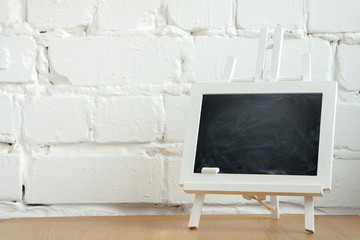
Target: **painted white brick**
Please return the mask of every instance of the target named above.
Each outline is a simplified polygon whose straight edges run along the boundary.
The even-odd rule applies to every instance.
[[[223,73],[228,55],[236,57],[237,61],[233,79],[248,81],[254,77],[257,51],[258,39],[240,38],[232,38],[230,39],[217,37],[213,38],[207,37],[195,37],[196,58],[194,71],[196,81],[200,82],[215,81],[222,81]],[[312,76],[314,81],[320,81],[331,80],[331,62],[332,56],[330,44],[326,41],[318,39],[285,39],[283,45],[282,57],[280,69],[280,77],[293,77],[300,78],[302,74],[302,55],[311,50],[312,58]],[[271,61],[271,54],[268,55],[267,60]],[[267,69],[270,69],[270,65],[268,64]]]
[[[6,155],[0,155],[0,201],[21,201],[22,197],[22,181],[21,174],[22,170],[20,160],[20,156],[12,154],[8,154]]]
[[[168,174],[167,181],[168,187],[167,191],[168,203],[169,205],[173,205],[186,204],[193,203],[194,198],[194,194],[188,194],[183,191],[182,187],[180,187],[179,182],[181,170],[181,159],[172,158],[167,160],[168,168]],[[210,204],[243,204],[250,203],[249,201],[244,199],[241,195],[224,195],[210,194],[205,196],[205,203]],[[254,204],[254,201],[250,202]]]
[[[337,106],[336,120],[335,137],[335,146],[341,148],[346,148],[350,150],[356,151],[360,151],[360,105],[353,103],[339,103]]]
[[[183,78],[188,78],[192,76],[191,67],[194,59],[193,46],[193,41],[189,38],[183,39],[167,37],[122,37],[120,38],[73,38],[57,40],[52,42],[49,47],[49,55],[51,66],[51,70],[55,75],[59,75],[68,80],[71,84],[84,86],[99,85],[149,84],[162,84],[170,80],[177,81]]]
[[[348,90],[353,90],[357,91],[360,90],[360,69],[359,65],[360,59],[360,45],[355,45],[339,44],[337,53],[338,71],[338,78],[339,84],[343,87]]]
[[[177,26],[184,30],[191,31],[195,31],[213,29],[223,29],[229,26],[231,27],[234,25],[233,21],[233,17],[232,0],[225,0],[221,1],[215,0],[169,0],[167,10],[167,14],[169,23]]]
[[[0,104],[1,108],[0,115],[0,141],[3,142],[14,143],[18,136],[20,117],[19,105],[16,103],[14,103],[12,97],[4,94],[0,94]]]
[[[166,95],[164,99],[165,103],[165,140],[169,142],[184,142],[187,125],[187,120],[189,104],[190,97],[186,96],[176,96]]]
[[[73,28],[82,26],[86,26],[92,23],[94,12],[95,14],[95,8],[96,0],[79,0],[75,1],[69,0],[52,1],[44,0],[28,0],[28,22],[38,29],[45,29],[68,28]]]
[[[339,0],[308,0],[308,32],[315,33],[340,32],[356,32],[360,31],[360,17],[359,13],[360,5],[360,1],[356,0],[347,0],[346,2]]]
[[[0,82],[17,83],[27,82],[36,78],[35,63],[37,52],[35,41],[29,37],[21,37],[13,36],[11,37],[0,37]]]
[[[96,99],[96,108],[94,112],[94,139],[98,142],[148,142],[153,141],[162,137],[163,131],[164,117],[163,102],[161,97],[128,96],[105,99]]]
[[[304,26],[304,0],[293,0],[295,1],[281,0],[270,1],[264,0],[238,0],[237,9],[237,26],[242,29],[258,29],[265,25],[273,27],[280,24],[286,28],[298,29],[302,29]]]
[[[81,97],[46,97],[35,99],[25,104],[23,112],[24,116],[24,133],[29,144],[40,143],[46,144],[47,143],[68,143],[85,141],[89,140],[89,129],[88,124],[90,113],[90,102],[88,99]]]
[[[0,0],[0,23],[4,23],[7,24],[15,22],[22,22],[24,19],[24,15],[23,8],[24,1],[20,0],[10,0],[12,1],[6,0]]]
[[[161,3],[160,0],[124,0],[120,1],[116,0],[103,0],[99,2],[97,13],[97,27],[101,30],[118,30],[122,31],[133,30],[139,28],[148,28],[154,26],[154,13],[158,11]]]
[[[127,156],[107,156],[103,154],[96,156],[46,156],[33,159],[33,165],[26,186],[25,202],[34,204],[41,203],[47,204],[66,203],[162,203],[162,159],[154,158]]]

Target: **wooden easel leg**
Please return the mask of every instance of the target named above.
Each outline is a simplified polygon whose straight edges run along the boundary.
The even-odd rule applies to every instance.
[[[304,198],[305,216],[305,231],[312,233],[314,232],[314,201],[312,196],[305,196]]]
[[[202,208],[205,196],[205,194],[195,194],[195,197],[191,214],[188,226],[190,229],[194,229],[198,228]]]
[[[278,196],[274,195],[270,195],[270,202],[273,209],[271,211],[272,219],[279,219],[280,216],[279,211],[279,203]]]

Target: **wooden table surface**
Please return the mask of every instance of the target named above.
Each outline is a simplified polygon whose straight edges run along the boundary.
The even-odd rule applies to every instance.
[[[200,222],[199,229],[195,230],[188,230],[187,225],[189,219],[189,215],[177,216],[170,216],[130,216],[108,217],[86,217],[9,219],[10,220],[0,221],[0,240],[54,240],[69,240],[73,239],[80,240],[104,239],[108,240],[117,239],[182,239],[186,240],[190,239],[236,239],[269,240],[274,239],[278,240],[283,239],[291,240],[298,239],[318,239],[335,240],[347,239],[351,240],[360,239],[360,216],[315,216],[315,233],[311,234],[304,231],[304,215],[281,215],[279,220],[272,220],[270,215],[202,215]]]

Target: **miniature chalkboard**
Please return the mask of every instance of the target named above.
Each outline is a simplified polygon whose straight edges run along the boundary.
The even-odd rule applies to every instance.
[[[214,83],[194,84],[191,94],[189,122],[185,141],[180,184],[186,193],[195,193],[194,202],[188,226],[191,230],[198,227],[205,194],[241,194],[247,200],[254,199],[271,211],[271,219],[280,219],[278,195],[304,196],[305,230],[312,233],[315,231],[314,218],[314,196],[323,196],[323,191],[331,189],[332,162],[337,86],[336,82],[311,82],[311,56],[310,52],[303,55],[302,82],[289,82],[290,78],[284,78],[285,82],[278,82],[284,29],[280,26],[276,27],[273,36],[273,42],[269,44],[269,29],[264,25],[260,34],[254,82],[242,83]],[[229,55],[222,82],[231,82],[235,67],[236,59]],[[267,51],[272,51],[271,66],[270,71],[265,70]],[[266,195],[270,196],[270,206],[265,203]]]
[[[335,107],[337,87],[336,82],[298,82],[256,83],[201,83],[193,85],[191,96],[189,122],[185,142],[181,180],[181,184],[211,184],[212,190],[220,192],[224,188],[223,184],[258,184],[264,186],[263,191],[270,191],[269,184],[279,186],[287,185],[282,192],[299,191],[293,186],[317,186],[323,190],[330,190],[332,161]],[[201,173],[202,167],[217,167],[221,171],[215,176]]]

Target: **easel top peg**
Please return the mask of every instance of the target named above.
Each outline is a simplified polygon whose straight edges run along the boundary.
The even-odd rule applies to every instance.
[[[223,81],[226,82],[231,82],[231,81],[233,77],[234,72],[236,63],[236,58],[232,56],[228,56],[227,60],[223,77]]]
[[[302,80],[306,82],[312,81],[311,80],[311,53],[309,52],[307,53],[305,53],[302,57],[302,73],[303,71]]]
[[[276,27],[274,32],[273,43],[268,43],[269,33],[269,28],[266,26],[261,29],[259,40],[257,58],[255,74],[255,82],[263,81],[267,78],[268,72],[270,76],[269,79],[270,82],[278,82],[279,78],[283,41],[284,29],[280,26]],[[309,51],[302,56],[302,80],[306,82],[311,81],[311,55]],[[271,65],[270,70],[265,70],[267,51],[272,49],[272,54]]]
[[[283,27],[277,26],[274,33],[274,39],[273,43],[269,44],[268,43],[269,30],[267,26],[262,28],[260,35],[258,47],[257,60],[256,64],[255,77],[255,82],[258,82],[264,79],[266,70],[265,71],[266,59],[267,51],[272,49],[272,54],[270,74],[270,82],[277,82],[279,77],[280,66],[282,49],[283,40],[283,36],[284,32]]]
[[[280,69],[281,57],[282,50],[283,38],[284,31],[282,27],[281,26],[277,26],[279,27],[276,27],[274,37],[274,44],[273,48],[271,64],[270,75],[270,82],[276,82],[278,81]]]

